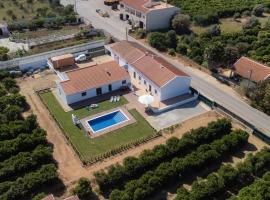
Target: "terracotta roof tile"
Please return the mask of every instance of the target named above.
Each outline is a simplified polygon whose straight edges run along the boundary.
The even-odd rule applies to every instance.
[[[54,194],[51,194],[47,196],[42,199],[43,200],[55,200],[54,196],[52,195]]]
[[[115,53],[126,61],[131,65],[136,68],[144,74],[149,79],[160,87],[162,86],[177,76],[188,76],[188,75],[171,64],[162,58],[149,51],[137,43],[125,41],[121,41],[110,45],[109,46]]]
[[[78,196],[76,195],[69,197],[63,200],[80,200]]]
[[[260,63],[250,59],[246,57],[242,57],[234,64],[235,72],[235,73],[243,77],[244,78],[249,79],[251,71],[252,71],[251,78],[252,81],[257,82],[263,81],[267,79],[270,75],[270,67],[264,65]]]
[[[118,81],[129,79],[129,74],[121,67],[114,61],[109,62],[98,65],[79,69],[68,72],[66,72],[66,76],[70,79],[65,81],[59,82],[62,87],[66,95],[68,95],[76,93],[85,91],[92,88],[97,88],[103,85],[109,84]]]
[[[145,4],[149,2],[149,0],[122,0],[121,3],[126,5],[135,9],[143,12],[147,12],[149,9],[144,6]]]

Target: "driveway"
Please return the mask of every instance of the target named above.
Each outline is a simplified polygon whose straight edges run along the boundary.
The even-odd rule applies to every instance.
[[[157,130],[161,130],[165,128],[169,127],[173,125],[178,124],[196,116],[204,113],[210,110],[206,105],[201,102],[197,101],[192,102],[173,109],[169,111],[156,115],[146,117],[147,121]]]

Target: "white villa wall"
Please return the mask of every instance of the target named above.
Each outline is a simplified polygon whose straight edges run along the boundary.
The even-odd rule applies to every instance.
[[[184,77],[177,77],[169,82],[161,88],[161,101],[178,96],[184,94],[189,93],[190,89],[189,90],[190,86],[191,79],[190,77],[186,77],[182,76]]]
[[[58,90],[58,95],[66,102],[64,103],[71,104],[80,101],[88,99],[96,96],[96,88],[83,91],[74,94],[68,95],[66,96],[60,84],[57,84]],[[112,83],[111,82],[112,87],[112,91],[120,89],[122,86],[128,86],[130,83],[130,79],[126,79],[126,84],[123,85],[122,82],[122,81],[123,80]],[[108,83],[108,85],[104,85],[100,88],[102,88],[102,94],[105,94],[109,92]],[[81,95],[83,94],[81,93],[86,92],[86,95],[84,96]]]
[[[180,9],[175,7],[170,7],[166,9],[162,9],[154,10],[152,11],[147,13],[146,20],[146,30],[150,30],[165,29],[169,27],[170,27],[172,17],[176,14],[180,12]]]

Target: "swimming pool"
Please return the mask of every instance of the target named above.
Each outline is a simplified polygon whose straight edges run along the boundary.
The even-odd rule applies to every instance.
[[[92,133],[96,133],[103,130],[108,128],[122,123],[129,120],[129,118],[124,114],[122,110],[118,110],[110,113],[104,114],[106,115],[99,116],[95,118],[91,119],[88,121],[87,122],[90,127],[90,129],[94,132]]]

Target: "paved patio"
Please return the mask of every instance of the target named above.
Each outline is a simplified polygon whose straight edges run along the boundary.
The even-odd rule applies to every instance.
[[[138,97],[136,93],[132,92],[125,95],[123,96],[130,102],[126,105],[127,109],[132,109],[134,108],[138,110],[138,111],[151,125],[153,127],[158,131],[160,130],[185,121],[191,118],[206,112],[210,110],[208,106],[203,103],[199,101],[196,101],[189,103],[183,105],[172,109],[167,111],[160,114],[155,114],[152,112],[146,112],[145,107],[144,105],[138,102]]]

